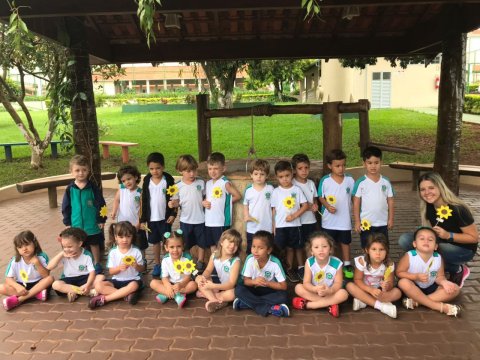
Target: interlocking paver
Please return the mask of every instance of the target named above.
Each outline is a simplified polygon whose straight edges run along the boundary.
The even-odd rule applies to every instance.
[[[325,310],[313,311],[292,311],[292,318],[259,317],[250,311],[234,311],[230,306],[211,315],[204,310],[205,300],[190,297],[186,307],[180,310],[172,300],[163,306],[155,302],[153,293],[147,286],[137,306],[132,306],[120,300],[93,311],[87,308],[87,298],[83,297],[72,304],[54,294],[48,302],[31,301],[10,312],[0,311],[0,354],[14,354],[11,359],[77,359],[86,357],[90,360],[117,359],[228,359],[306,358],[327,359],[480,359],[480,268],[476,261],[471,263],[472,275],[466,282],[461,295],[456,301],[465,309],[460,318],[450,318],[423,308],[408,312],[398,305],[398,319],[392,319],[370,308],[355,313],[351,309],[351,302],[341,305],[341,317],[335,320]],[[12,240],[14,235],[28,226],[38,236],[44,250],[51,256],[60,251],[56,236],[63,228],[59,209],[49,209],[46,193],[32,193],[20,199],[0,202],[2,214],[0,253],[8,255],[0,257],[0,272],[4,272],[7,262],[13,254]],[[410,191],[410,183],[394,184],[397,192],[396,207],[396,225],[391,235],[391,255],[395,261],[402,255],[395,241],[401,233],[412,229],[419,224],[417,193]],[[478,201],[479,187],[462,186],[461,197],[472,206],[476,220],[480,221],[480,207]],[[115,191],[105,190],[106,202],[110,205]],[[359,254],[357,234],[352,245],[354,253]],[[148,248],[147,259],[151,268],[152,254]],[[151,275],[146,275],[145,284],[149,283]],[[53,274],[59,276],[60,270],[55,270]]]

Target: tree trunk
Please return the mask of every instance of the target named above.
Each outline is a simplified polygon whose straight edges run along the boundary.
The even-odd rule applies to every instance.
[[[36,145],[31,145],[31,167],[35,169],[42,168],[43,164],[42,163],[45,149],[40,146]]]
[[[72,84],[72,106],[71,113],[73,125],[73,136],[75,147],[75,152],[85,156],[90,160],[91,168],[91,179],[97,186],[101,187],[101,161],[99,147],[99,143],[98,128],[94,98],[91,70],[89,62],[89,57],[83,18],[66,18],[66,27],[70,41],[69,49],[71,58],[74,62],[67,74]]]
[[[447,185],[454,193],[458,194],[459,190],[459,177],[460,147],[465,84],[465,65],[466,43],[466,35],[456,31],[459,27],[455,26],[460,21],[456,12],[452,10],[449,20],[448,31],[443,41],[443,47],[439,93],[438,122],[434,166],[434,171],[438,172],[442,177]]]

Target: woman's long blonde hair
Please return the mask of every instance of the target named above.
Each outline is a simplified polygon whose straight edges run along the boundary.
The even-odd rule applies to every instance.
[[[469,208],[467,204],[456,196],[447,186],[440,175],[435,172],[429,172],[420,176],[420,177],[417,183],[417,188],[418,194],[421,200],[420,203],[420,215],[421,213],[422,226],[426,226],[430,227],[431,225],[426,216],[427,212],[427,203],[421,198],[420,191],[420,184],[424,181],[431,181],[439,190],[440,196],[444,202],[451,205],[463,207],[469,214],[473,217]]]

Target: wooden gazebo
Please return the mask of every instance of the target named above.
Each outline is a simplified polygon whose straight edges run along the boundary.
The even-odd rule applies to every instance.
[[[458,165],[464,85],[465,47],[465,33],[480,27],[480,0],[451,1],[447,0],[324,0],[320,2],[321,16],[305,20],[305,10],[300,8],[301,0],[240,0],[236,1],[214,0],[163,0],[155,15],[154,32],[156,40],[149,49],[136,14],[137,6],[133,0],[15,0],[22,16],[31,31],[68,45],[76,58],[74,80],[78,90],[87,94],[88,101],[75,101],[72,112],[76,129],[91,131],[89,149],[98,149],[98,138],[89,64],[211,60],[226,59],[325,58],[376,56],[403,56],[422,55],[431,60],[439,53],[443,53],[440,86],[437,146],[435,158],[435,169],[440,172],[453,189],[458,189]],[[4,0],[0,5],[0,18],[6,20],[10,14],[9,4]],[[93,160],[98,162],[98,174],[100,155],[93,153]],[[77,148],[77,152],[87,152],[86,148]]]

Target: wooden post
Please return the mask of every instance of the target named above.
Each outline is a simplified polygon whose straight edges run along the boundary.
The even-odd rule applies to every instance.
[[[323,170],[324,174],[328,172],[328,167],[326,161],[326,154],[330,151],[334,149],[342,149],[342,120],[340,116],[338,108],[341,102],[328,102],[323,104],[324,105],[323,110]]]
[[[359,139],[360,156],[362,156],[363,151],[368,145],[370,141],[369,122],[369,114],[368,110],[370,107],[369,101],[364,99],[360,99],[359,103],[366,107],[367,111],[359,111]]]
[[[211,134],[211,119],[205,116],[205,111],[208,110],[209,100],[208,94],[196,94],[197,114],[197,126],[198,148],[198,153],[199,161],[206,161],[209,155],[212,151]]]
[[[442,177],[446,184],[454,193],[458,194],[459,190],[459,167],[461,134],[465,84],[466,35],[459,30],[462,24],[461,11],[457,6],[449,7],[448,16],[445,16],[445,32],[443,44],[439,93],[438,120],[434,165],[434,171],[438,172]]]

